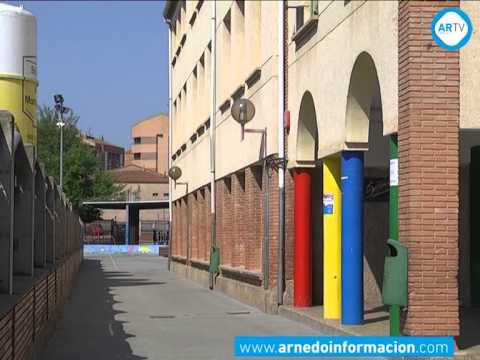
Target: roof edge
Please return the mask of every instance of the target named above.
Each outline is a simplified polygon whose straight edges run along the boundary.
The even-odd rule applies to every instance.
[[[136,121],[131,127],[133,128],[134,127],[141,123],[151,120],[157,117],[165,117],[167,121],[169,117],[169,116],[167,112],[160,112],[149,116]]]

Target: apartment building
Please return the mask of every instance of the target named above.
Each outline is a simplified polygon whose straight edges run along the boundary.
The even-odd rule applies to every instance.
[[[171,164],[183,172],[173,189],[172,269],[207,284],[209,255],[213,244],[220,250],[220,273],[213,287],[272,313],[286,307],[318,307],[325,317],[349,325],[363,325],[365,313],[381,307],[387,239],[399,240],[408,250],[407,306],[402,311],[402,333],[414,335],[458,335],[472,316],[472,307],[480,305],[480,247],[476,238],[480,228],[475,218],[479,211],[475,183],[480,173],[479,73],[474,61],[480,56],[480,40],[475,35],[461,51],[445,51],[432,40],[431,25],[434,15],[447,5],[443,2],[349,1],[166,1],[164,16],[170,28],[171,110]],[[261,131],[241,135],[241,127],[231,116],[232,105],[239,98],[249,99],[255,108],[255,116],[245,127]],[[476,2],[450,1],[447,6],[460,8],[478,23],[480,7]],[[285,156],[277,149],[285,140]],[[284,182],[284,203],[278,187]]]
[[[128,163],[158,172],[161,174],[166,175],[168,168],[168,115],[161,113],[149,117],[136,122],[131,128],[132,145],[127,155]]]
[[[82,133],[80,136],[83,143],[93,148],[96,154],[101,161],[103,166],[103,170],[111,170],[120,168],[124,166],[125,152],[124,148],[107,142],[103,138],[97,138],[91,135],[86,134]]]

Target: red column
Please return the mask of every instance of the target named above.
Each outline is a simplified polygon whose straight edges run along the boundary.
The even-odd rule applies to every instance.
[[[295,192],[295,204],[294,209],[295,213],[294,217],[295,223],[295,242],[294,265],[294,306],[305,307],[311,306],[311,295],[312,291],[311,280],[311,175],[309,171],[304,169],[297,169],[294,174]]]

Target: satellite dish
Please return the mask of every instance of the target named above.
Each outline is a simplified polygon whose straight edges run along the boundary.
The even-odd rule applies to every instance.
[[[175,181],[177,180],[181,177],[182,173],[181,169],[177,166],[174,166],[170,168],[168,172],[169,177]]]
[[[250,121],[254,117],[255,113],[255,107],[251,101],[247,99],[237,99],[232,106],[231,111],[232,116],[239,124],[243,126]]]

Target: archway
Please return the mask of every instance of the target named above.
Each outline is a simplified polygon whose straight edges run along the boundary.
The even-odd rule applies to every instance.
[[[321,201],[322,197],[322,177],[321,168],[317,167],[318,135],[316,112],[313,97],[307,90],[302,97],[299,113],[296,146],[296,152],[297,166],[294,177],[295,181],[295,246],[294,289],[294,306],[302,306],[321,305],[323,301],[323,234]]]
[[[385,254],[385,243],[389,236],[389,137],[383,137],[382,100],[377,71],[373,58],[367,52],[363,52],[357,57],[352,70],[347,98],[345,143],[347,150],[342,153],[342,194],[344,203],[342,215],[342,297],[350,299],[349,303],[342,304],[342,322],[346,324],[358,324],[363,322],[364,307],[370,312],[383,309],[381,295]]]

